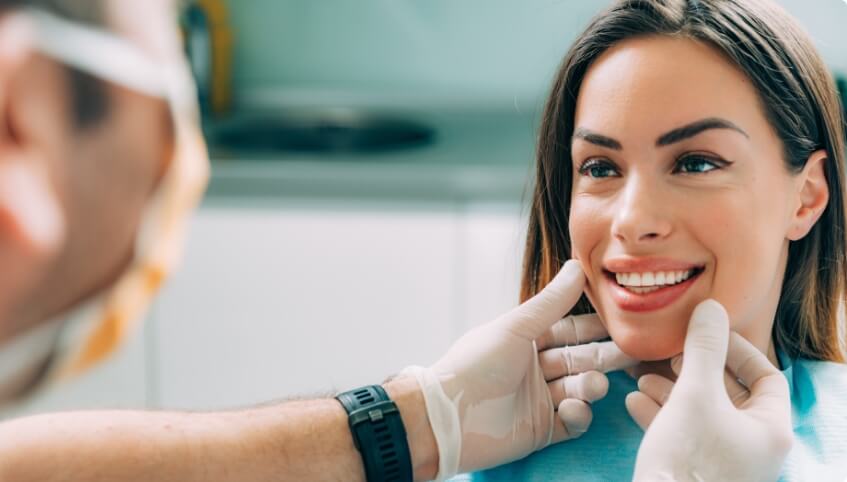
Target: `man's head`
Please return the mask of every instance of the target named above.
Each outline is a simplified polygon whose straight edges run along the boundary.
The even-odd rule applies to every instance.
[[[98,25],[126,39],[153,58],[160,59],[179,54],[170,1],[121,2],[119,11],[117,3],[104,0],[0,0],[0,143],[0,289],[0,344],[37,324],[58,315],[104,289],[120,276],[130,261],[141,216],[171,157],[173,126],[166,102],[85,74],[33,50],[30,35],[11,13],[22,7],[39,7],[78,22]]]

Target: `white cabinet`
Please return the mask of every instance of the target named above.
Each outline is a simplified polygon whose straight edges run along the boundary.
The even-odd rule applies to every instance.
[[[410,364],[432,364],[463,331],[492,319],[517,303],[524,230],[517,203],[415,202],[402,203],[334,201],[300,203],[292,201],[211,202],[202,207],[193,220],[181,270],[167,283],[144,327],[116,357],[79,380],[47,392],[13,414],[76,408],[148,408],[211,409],[252,405],[293,396],[317,395],[380,381]]]
[[[491,320],[518,305],[521,269],[525,238],[525,224],[522,217],[520,203],[478,203],[467,204],[464,209],[463,236],[463,253],[459,255],[463,260],[462,285],[465,291],[464,301],[459,319],[463,322],[460,326],[462,332],[471,327]]]
[[[154,405],[169,408],[217,408],[253,404],[294,395],[312,394],[377,382],[409,364],[429,364],[448,347],[456,333],[461,277],[461,219],[452,204],[408,205],[329,203],[304,207],[280,202],[269,206],[204,206],[194,220],[182,270],[168,285],[156,308],[153,329],[155,334]]]

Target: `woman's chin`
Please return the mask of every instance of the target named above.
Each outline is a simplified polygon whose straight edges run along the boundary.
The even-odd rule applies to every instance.
[[[640,361],[655,361],[667,359],[677,355],[682,352],[684,345],[685,332],[673,333],[666,329],[652,329],[648,327],[609,326],[609,331],[612,339],[625,354]]]

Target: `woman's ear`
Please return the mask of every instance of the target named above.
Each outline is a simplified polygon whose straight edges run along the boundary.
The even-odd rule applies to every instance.
[[[797,176],[797,188],[796,193],[797,207],[792,216],[787,238],[792,241],[796,241],[806,236],[821,216],[829,201],[829,189],[825,170],[828,156],[825,150],[818,150],[811,154],[804,168]]]

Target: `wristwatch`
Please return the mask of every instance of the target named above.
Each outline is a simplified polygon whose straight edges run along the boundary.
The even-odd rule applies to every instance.
[[[341,393],[335,397],[344,407],[348,415],[348,421],[355,445],[362,457],[367,480],[371,482],[412,482],[413,476],[411,458],[404,426],[397,406],[388,396],[382,386],[372,385]]]

